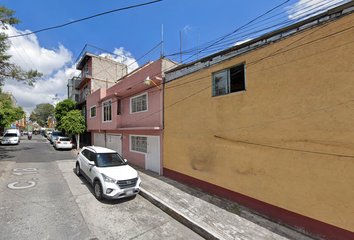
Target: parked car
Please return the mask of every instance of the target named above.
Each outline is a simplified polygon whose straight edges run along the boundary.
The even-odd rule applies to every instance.
[[[47,140],[51,141],[52,134],[51,133],[47,133],[47,138],[46,136]]]
[[[59,136],[53,143],[54,148],[57,149],[72,149],[73,145],[72,142],[69,137],[67,137]]]
[[[19,138],[17,134],[18,133],[5,133],[5,134],[2,139],[1,144],[17,144],[15,145],[19,144]]]
[[[53,145],[54,141],[56,141],[57,140],[59,136],[65,136],[65,134],[59,131],[54,131],[53,130],[52,135],[50,139],[50,140]]]
[[[82,174],[94,188],[94,194],[97,200],[101,200],[102,198],[115,199],[133,196],[139,193],[140,189],[141,180],[137,171],[128,165],[126,164],[127,160],[122,158],[116,151],[102,147],[91,146],[89,147],[83,147],[77,156],[76,167],[76,173],[79,177]]]
[[[15,133],[17,135],[18,139],[18,143],[20,143],[20,139],[21,135],[20,131],[17,129],[8,129],[5,131],[5,135],[7,133]]]

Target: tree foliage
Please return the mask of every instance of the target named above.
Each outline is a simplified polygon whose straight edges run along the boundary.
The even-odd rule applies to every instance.
[[[37,104],[35,109],[31,112],[30,116],[30,120],[33,122],[37,122],[40,126],[45,126],[46,124],[46,120],[47,120],[49,116],[53,116],[54,112],[54,107],[52,104],[48,103],[40,103],[42,104]]]
[[[18,120],[22,119],[25,113],[22,107],[13,107],[10,100],[5,100],[0,103],[0,128],[3,128],[8,127],[14,122],[17,120]]]
[[[67,115],[70,111],[77,109],[76,102],[70,99],[66,99],[61,102],[57,104],[54,110],[54,116],[56,120],[57,124],[56,123],[56,128],[62,131],[63,130],[64,130],[62,126],[62,118]]]
[[[7,50],[10,48],[10,44],[8,40],[8,36],[2,32],[0,34],[0,87],[3,86],[5,78],[10,78],[18,81],[32,86],[36,79],[44,75],[36,70],[25,71],[15,64],[10,62],[11,55],[6,54]],[[0,25],[2,29],[8,29],[8,26],[13,26],[21,22],[20,20],[14,17],[15,11],[7,9],[4,5],[0,5]]]
[[[62,127],[67,133],[76,135],[77,144],[77,148],[79,148],[79,147],[80,137],[79,139],[80,134],[84,133],[86,129],[86,123],[84,118],[81,114],[81,111],[79,110],[73,110],[69,112],[62,118]]]

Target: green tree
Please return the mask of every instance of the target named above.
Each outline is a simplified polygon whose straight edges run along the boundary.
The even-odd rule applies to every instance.
[[[61,121],[62,123],[62,129],[64,129],[67,133],[72,134],[74,134],[76,136],[77,148],[78,150],[79,146],[80,138],[80,134],[84,133],[86,129],[86,123],[84,118],[81,114],[81,111],[79,110],[72,110],[65,115],[67,116],[62,117]]]
[[[46,124],[46,120],[47,120],[49,116],[53,116],[54,112],[54,107],[52,104],[48,103],[40,103],[42,104],[37,104],[35,109],[31,112],[30,116],[30,120],[34,122],[36,122],[41,126],[45,126]]]
[[[0,128],[2,128],[9,127],[14,121],[22,119],[25,113],[22,107],[13,107],[10,100],[4,100],[4,101],[0,103]]]
[[[36,79],[44,75],[36,70],[25,71],[15,64],[10,62],[11,55],[7,55],[6,53],[10,46],[10,42],[8,41],[8,37],[5,33],[1,32],[0,35],[0,89],[2,85],[3,86],[5,78],[9,78],[28,84],[32,86]],[[20,20],[14,17],[15,11],[7,9],[4,5],[0,5],[0,27],[5,30],[9,25],[13,26],[21,22]]]
[[[62,126],[62,118],[67,115],[67,113],[73,110],[77,109],[76,102],[70,99],[66,99],[61,102],[57,104],[54,110],[54,116],[56,120],[56,128],[62,131],[64,130]]]

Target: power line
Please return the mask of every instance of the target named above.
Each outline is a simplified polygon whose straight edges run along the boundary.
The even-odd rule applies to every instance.
[[[136,5],[126,7],[112,10],[87,17],[77,20],[60,25],[43,29],[28,33],[13,36],[9,36],[8,38],[12,38],[16,37],[25,36],[33,34],[40,32],[46,31],[54,29],[59,28],[72,24],[86,20],[100,16],[115,12],[129,9],[143,6],[148,5],[159,2],[164,1],[162,0],[156,0],[154,1],[153,1]]]

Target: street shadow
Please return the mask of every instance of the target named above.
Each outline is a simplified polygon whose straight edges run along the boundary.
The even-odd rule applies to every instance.
[[[12,159],[16,160],[14,153],[20,151],[24,151],[32,149],[29,147],[21,147],[21,149],[20,150],[19,145],[4,145],[0,144],[0,161],[11,161]]]
[[[289,230],[303,235],[307,237],[312,239],[312,237],[305,233],[271,219],[239,204],[230,200],[208,193],[200,189],[193,186],[186,185],[169,178],[157,174],[157,173],[132,165],[129,165],[138,171],[158,180],[170,185],[188,194],[198,198],[203,201],[207,202],[216,206],[219,208],[229,212],[245,219],[269,230],[288,239],[298,240],[290,234],[288,234]],[[141,186],[144,187],[144,181]]]
[[[132,200],[136,198],[136,195],[133,196],[119,199],[107,199],[103,198],[102,200],[96,200],[104,204],[108,205],[112,205],[121,204]],[[93,187],[90,183],[82,174],[79,176],[76,175],[76,170],[77,169],[73,168],[73,174],[78,177],[81,181],[81,184],[86,186],[87,188],[91,193],[94,197],[94,191]]]

